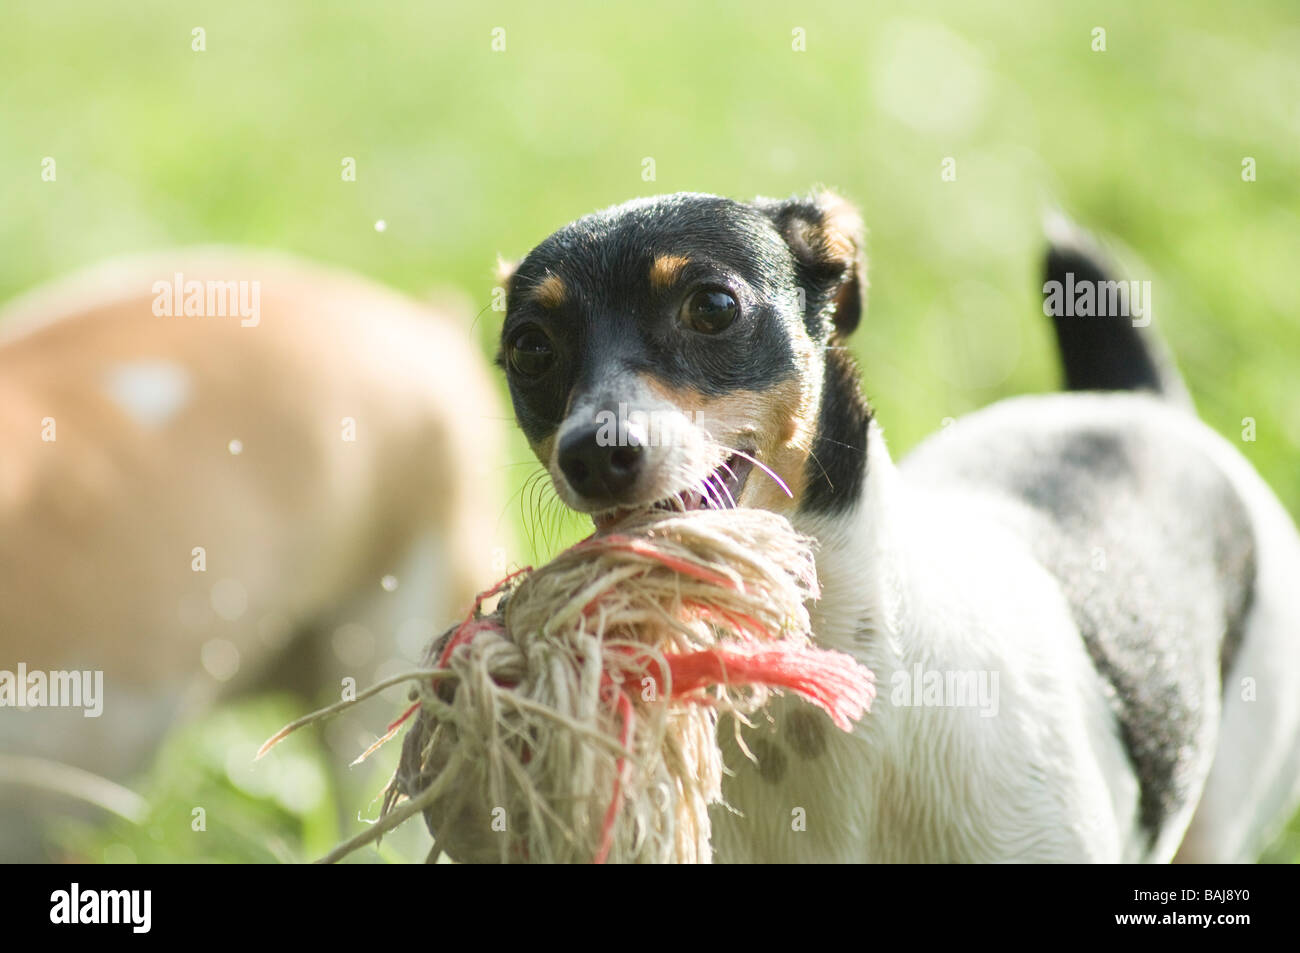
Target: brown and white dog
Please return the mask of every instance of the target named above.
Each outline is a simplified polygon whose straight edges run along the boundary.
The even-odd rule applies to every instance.
[[[958,420],[895,466],[844,344],[860,320],[865,287],[861,227],[854,209],[833,194],[749,203],[688,193],[637,200],[579,219],[533,248],[510,277],[501,352],[518,421],[564,501],[603,528],[630,508],[760,506],[782,512],[816,541],[822,595],[812,614],[821,645],[851,653],[876,673],[882,687],[872,712],[848,735],[808,705],[783,699],[745,737],[754,761],[728,750],[727,809],[715,814],[715,855],[724,860],[973,862],[1235,860],[1252,858],[1300,794],[1300,542],[1293,521],[1239,451],[1198,421],[1134,321],[1113,309],[1093,318],[1053,309],[1070,393],[1014,398]],[[1105,291],[1094,259],[1064,244],[1049,256],[1048,280]]]
[[[467,325],[358,277],[268,254],[213,250],[121,261],[32,293],[0,315],[0,703],[0,796],[12,796],[31,769],[40,775],[50,760],[119,779],[139,766],[168,727],[231,690],[268,680],[326,692],[348,674],[363,688],[379,666],[399,655],[415,660],[429,637],[496,575],[510,534],[501,524],[501,404]],[[32,853],[28,832],[11,818],[5,832],[20,839],[0,854]],[[22,699],[2,694],[15,688],[20,667],[27,674]],[[77,706],[54,707],[67,696],[76,687]],[[53,683],[91,672],[83,685]],[[45,699],[32,686],[47,680]]]

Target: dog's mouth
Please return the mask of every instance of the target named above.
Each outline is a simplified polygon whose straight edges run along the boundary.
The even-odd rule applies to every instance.
[[[748,454],[734,453],[693,486],[684,488],[654,503],[620,507],[593,514],[592,518],[599,532],[606,531],[620,522],[630,514],[647,510],[661,510],[671,512],[686,512],[698,510],[736,509],[741,494],[754,467],[754,461]]]

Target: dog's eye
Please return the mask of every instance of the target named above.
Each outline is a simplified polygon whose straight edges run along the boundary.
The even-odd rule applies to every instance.
[[[548,337],[539,329],[534,327],[525,329],[512,338],[507,349],[509,363],[516,372],[525,377],[536,377],[548,370],[554,361],[554,350]]]
[[[718,289],[701,289],[692,293],[683,304],[681,312],[681,322],[690,329],[702,333],[713,334],[719,333],[734,322],[739,312],[739,307],[734,297],[728,292]]]

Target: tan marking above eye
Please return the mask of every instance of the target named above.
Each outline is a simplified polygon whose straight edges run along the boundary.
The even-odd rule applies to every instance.
[[[657,290],[665,290],[672,286],[689,263],[689,258],[679,255],[666,254],[657,256],[652,264],[650,271],[650,280],[653,287]]]
[[[543,307],[548,309],[557,308],[564,303],[567,292],[566,286],[561,278],[554,274],[549,274],[531,290],[531,297]]]

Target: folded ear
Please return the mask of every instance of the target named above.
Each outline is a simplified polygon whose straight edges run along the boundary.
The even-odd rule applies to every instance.
[[[821,190],[810,195],[780,201],[758,200],[754,205],[769,217],[790,248],[796,263],[796,278],[805,295],[807,321],[810,331],[819,337],[825,334],[838,338],[846,337],[858,326],[864,305],[867,285],[863,250],[864,230],[860,215],[850,203],[833,192]]]
[[[518,260],[509,260],[498,254],[496,262],[495,275],[498,285],[502,287],[508,287],[511,279],[519,264]]]

